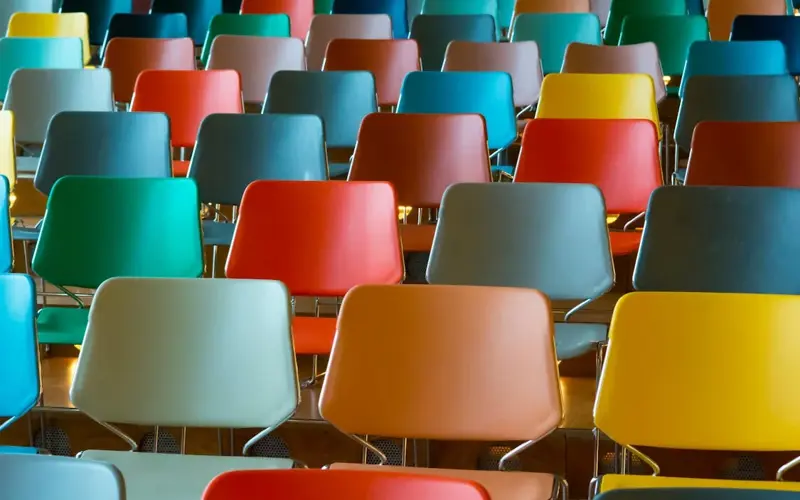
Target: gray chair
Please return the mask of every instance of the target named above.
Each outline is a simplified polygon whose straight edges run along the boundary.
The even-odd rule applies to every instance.
[[[187,176],[197,181],[200,199],[203,203],[227,205],[239,205],[245,189],[252,182],[258,180],[327,180],[328,176],[322,120],[316,115],[263,114],[258,115],[213,114],[207,117],[201,125]],[[235,224],[208,220],[203,222],[204,245],[231,245]]]
[[[88,500],[125,500],[126,496],[123,477],[117,468],[110,464],[73,458],[39,455],[9,454],[0,454],[0,498],[11,500],[71,500],[75,499]]]
[[[614,272],[607,227],[604,200],[597,186],[582,184],[496,184],[459,184],[451,186],[444,194],[438,225],[427,270],[427,280],[433,284],[522,287],[539,289],[553,300],[583,301],[565,316],[566,322],[556,324],[556,343],[559,360],[573,358],[587,353],[598,343],[606,340],[608,326],[601,324],[570,323],[571,314],[609,291],[614,283]]]
[[[419,15],[414,18],[411,27],[409,38],[416,40],[419,46],[421,61],[421,66],[424,71],[440,71],[444,60],[447,47],[451,41],[494,42],[496,38],[495,20],[493,15]]]
[[[263,108],[263,113],[308,114],[320,116],[324,124],[326,142],[327,148],[354,148],[361,122],[365,116],[378,110],[375,81],[372,73],[364,71],[332,71],[328,72],[306,71],[279,71],[272,77]],[[329,173],[331,178],[343,177],[347,175],[350,166],[349,162],[329,164]]]

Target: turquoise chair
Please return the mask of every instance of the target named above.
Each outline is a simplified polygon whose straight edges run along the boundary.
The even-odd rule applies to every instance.
[[[208,29],[201,53],[201,61],[204,67],[207,64],[213,42],[218,35],[229,35],[275,37],[291,37],[290,20],[289,14],[280,14],[248,14],[244,15],[234,14],[218,14],[212,19]]]
[[[539,46],[543,72],[547,74],[560,72],[567,47],[570,43],[576,42],[597,45],[602,43],[600,19],[594,14],[588,13],[550,13],[546,14],[520,14],[515,20],[511,29],[510,42],[535,41]]]
[[[0,275],[12,271],[13,263],[10,217],[10,187],[8,179],[4,176],[0,174]]]
[[[507,33],[510,29],[513,18],[513,14],[515,5],[515,0],[498,0],[497,19],[499,27]]]
[[[494,18],[498,39],[500,34],[500,25],[498,21],[498,0],[424,0],[421,13],[427,15],[490,15]]]
[[[0,38],[0,94],[5,97],[12,74],[19,68],[41,69],[83,69],[83,47],[81,38],[32,38],[20,37],[18,38]]]

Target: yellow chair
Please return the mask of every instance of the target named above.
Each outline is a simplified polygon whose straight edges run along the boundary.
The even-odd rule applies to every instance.
[[[595,423],[598,428],[653,468],[654,476],[604,475],[595,483],[595,492],[639,488],[726,488],[800,491],[799,482],[780,482],[785,472],[800,462],[800,457],[782,466],[774,482],[659,477],[658,465],[631,446],[694,450],[727,450],[764,452],[800,450],[800,426],[796,423],[800,410],[800,398],[795,397],[797,380],[800,376],[800,296],[671,292],[641,292],[624,295],[615,308],[610,328],[608,352],[600,380],[594,412]]]
[[[535,118],[616,119],[645,119],[655,122],[660,140],[662,134],[659,120],[655,94],[655,86],[651,76],[644,74],[567,74],[559,73],[546,76],[543,83]]]
[[[57,14],[51,13],[17,12],[10,17],[6,37],[40,37],[44,38],[51,37],[74,37],[81,38],[83,42],[83,56],[85,65],[91,60],[91,55],[89,43],[89,23],[87,13],[69,13]]]
[[[15,135],[14,114],[10,111],[0,111],[0,175],[4,176],[8,179],[10,188],[12,193],[16,184],[16,168]]]

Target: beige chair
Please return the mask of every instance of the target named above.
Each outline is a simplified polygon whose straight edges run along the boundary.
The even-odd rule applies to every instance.
[[[312,71],[317,71],[322,68],[325,55],[328,44],[331,40],[339,38],[360,39],[392,39],[393,35],[391,18],[386,14],[335,14],[333,15],[316,15],[312,20],[306,42],[307,68]]]
[[[146,426],[253,428],[264,429],[244,445],[243,456],[253,444],[290,418],[299,403],[299,388],[291,335],[291,309],[287,288],[277,281],[114,278],[103,283],[95,295],[71,393],[74,406],[127,442],[133,451],[137,444],[110,423]],[[92,450],[83,452],[79,457],[114,464],[125,477],[127,500],[198,500],[207,484],[221,472],[239,469],[291,469],[293,460],[237,457],[179,455]]]

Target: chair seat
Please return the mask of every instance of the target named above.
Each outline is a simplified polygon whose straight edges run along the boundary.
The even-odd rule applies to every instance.
[[[295,350],[296,354],[303,355],[330,354],[336,330],[337,320],[336,318],[301,317],[293,318],[292,328]]]
[[[330,469],[363,470],[369,470],[378,467],[382,471],[398,472],[442,476],[476,481],[485,487],[492,500],[544,500],[551,499],[554,489],[555,475],[540,473],[516,472],[484,471],[447,469],[434,469],[388,466],[377,466],[358,464],[338,463],[332,465]]]
[[[23,156],[16,156],[16,169],[18,178],[32,179],[37,171],[40,158],[39,157]]]
[[[202,224],[203,234],[203,244],[209,246],[230,246],[231,244],[235,227],[236,224],[224,222],[218,222],[211,220],[204,220]]]
[[[608,326],[604,324],[578,323],[555,323],[555,336],[557,356],[558,360],[572,359],[583,355],[593,350],[596,344],[607,340]]]
[[[40,228],[34,227],[12,226],[12,236],[15,241],[37,241],[40,233]]]
[[[173,177],[186,177],[188,173],[190,162],[182,160],[172,160],[172,171]]]
[[[638,252],[641,241],[642,233],[641,231],[610,231],[609,234],[612,252],[613,256],[623,256]]]
[[[39,449],[34,447],[12,446],[0,446],[0,454],[39,454]]]
[[[600,483],[600,492],[623,489],[679,488],[721,488],[767,490],[800,491],[800,482],[784,481],[784,482],[707,479],[681,478],[658,476],[624,475],[611,474],[602,476]]]
[[[427,224],[419,225],[413,224],[400,224],[400,234],[403,251],[407,253],[412,252],[430,252],[436,228],[436,224]]]
[[[330,179],[341,178],[345,178],[348,176],[350,168],[350,163],[329,163],[329,175]]]
[[[80,458],[111,463],[119,469],[125,480],[126,500],[199,500],[208,484],[215,476],[230,470],[238,470],[291,469],[294,462],[290,459],[261,458],[141,453],[113,451],[92,451],[81,453]]]
[[[40,344],[53,344],[78,345],[82,344],[88,322],[89,308],[82,309],[74,308],[47,307],[41,310],[37,318],[37,325],[38,339]]]

